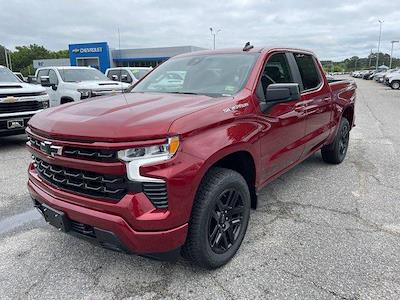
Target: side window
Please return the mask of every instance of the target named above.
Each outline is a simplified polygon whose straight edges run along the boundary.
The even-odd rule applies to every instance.
[[[261,78],[261,83],[262,89],[264,93],[270,84],[279,83],[294,83],[293,79],[287,59],[285,53],[279,53],[271,56],[267,62],[264,68]]]
[[[49,70],[50,69],[42,69],[38,71],[37,78],[37,82],[40,84],[41,83],[40,78],[42,76],[48,76]]]
[[[119,73],[121,73],[117,70],[110,70],[108,73],[107,77],[112,80],[114,80],[119,81]]]
[[[53,84],[58,85],[58,80],[56,72],[53,70],[49,70],[49,80],[50,84]]]
[[[294,53],[294,55],[302,80],[303,86],[305,91],[317,88],[321,83],[321,79],[314,60],[312,56],[306,54]]]
[[[132,82],[132,79],[128,72],[125,70],[121,70],[120,75],[120,77],[121,75],[120,80],[122,80],[123,76],[125,77],[124,75],[126,75],[126,79],[127,77],[126,82]]]

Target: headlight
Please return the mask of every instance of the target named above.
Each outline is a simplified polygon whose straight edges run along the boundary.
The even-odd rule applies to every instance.
[[[79,89],[76,91],[80,92],[81,96],[80,99],[85,99],[91,97],[91,95],[92,91],[87,89]]]
[[[47,95],[48,94],[47,91],[43,91],[38,94],[40,96]]]
[[[167,160],[173,157],[176,153],[179,147],[180,143],[178,135],[173,137],[169,138],[165,144],[156,145],[145,147],[141,147],[122,150],[118,152],[118,158],[121,160],[126,162],[127,172],[128,179],[132,181],[141,182],[165,182],[161,179],[143,176],[140,173],[140,167],[147,164],[155,163]]]
[[[123,161],[128,162],[136,160],[146,160],[151,158],[151,161],[160,161],[169,159],[174,156],[177,151],[179,147],[179,136],[168,138],[167,143],[164,144],[145,147],[140,147],[136,148],[126,149],[118,151],[118,158]]]

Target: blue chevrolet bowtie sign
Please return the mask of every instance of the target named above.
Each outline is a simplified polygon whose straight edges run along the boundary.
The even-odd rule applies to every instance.
[[[84,65],[89,65],[97,68],[104,73],[106,69],[110,67],[110,59],[109,48],[107,42],[100,42],[96,43],[69,44],[69,50],[70,62],[71,66]]]

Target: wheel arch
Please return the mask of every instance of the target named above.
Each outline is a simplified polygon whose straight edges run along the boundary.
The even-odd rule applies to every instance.
[[[254,153],[250,150],[245,148],[232,147],[228,152],[226,149],[213,155],[208,159],[204,163],[200,178],[199,183],[196,189],[196,195],[201,183],[201,182],[209,170],[210,170],[214,167],[218,167],[230,169],[235,171],[242,175],[248,185],[251,198],[251,207],[255,209],[257,206],[257,196],[256,192],[257,172],[257,164]]]
[[[74,99],[72,97],[66,96],[62,96],[60,99],[60,104],[71,103],[69,102],[74,102]]]
[[[354,125],[354,109],[353,105],[348,105],[350,106],[345,107],[342,113],[342,119],[343,117],[345,118],[349,121],[350,127],[351,129]]]

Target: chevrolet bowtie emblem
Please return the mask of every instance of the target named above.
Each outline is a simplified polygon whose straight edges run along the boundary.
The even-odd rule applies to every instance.
[[[40,150],[44,152],[49,155],[53,156],[54,157],[56,155],[62,155],[62,146],[56,146],[52,145],[52,142],[46,141],[42,141],[44,142],[40,142]]]

